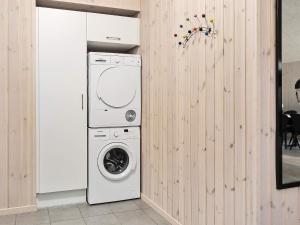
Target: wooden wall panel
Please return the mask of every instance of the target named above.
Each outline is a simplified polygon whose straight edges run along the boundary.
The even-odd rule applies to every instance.
[[[259,192],[257,189],[257,155],[259,150],[258,145],[259,132],[258,119],[258,57],[258,40],[257,35],[253,36],[246,35],[245,45],[247,46],[246,50],[246,54],[245,58],[246,62],[246,69],[245,80],[246,84],[245,88],[246,96],[245,100],[246,104],[245,130],[246,134],[246,167],[245,165],[246,171],[246,225],[252,225],[257,224],[257,215],[260,211],[257,201],[257,193]],[[246,34],[252,33],[253,29],[258,30],[258,21],[257,12],[258,1],[246,1],[246,8],[248,9],[246,15]]]
[[[142,52],[143,56],[143,88],[147,95],[143,99],[143,123],[142,127],[143,139],[142,151],[143,157],[142,168],[147,177],[143,178],[143,196],[166,212],[179,224],[189,225],[204,224],[235,224],[239,225],[248,224],[255,224],[253,218],[256,202],[253,197],[253,168],[257,164],[250,151],[257,147],[255,140],[258,128],[251,120],[257,121],[256,104],[247,105],[246,103],[255,99],[257,95],[253,91],[256,86],[256,78],[250,75],[256,74],[257,42],[253,39],[246,38],[248,33],[256,33],[257,23],[255,16],[257,12],[256,2],[248,0],[239,1],[219,0],[186,1],[174,0],[156,0],[152,2],[144,0],[142,4],[142,10],[141,17],[144,25],[143,30]],[[191,25],[184,20],[188,16],[193,16],[196,12],[200,15],[205,12],[209,19],[215,19],[218,34],[215,39],[201,37],[197,36],[186,50],[178,46],[172,34],[179,31],[179,24]],[[168,198],[168,205],[160,200]],[[169,5],[169,11],[164,10],[165,4]],[[254,143],[248,145],[250,138]],[[164,192],[165,188],[173,192]],[[155,188],[162,184],[163,188]],[[164,104],[159,103],[162,98]],[[165,142],[173,144],[167,146]]]
[[[234,94],[235,96],[234,85],[234,68],[235,54],[234,43],[235,39],[234,24],[234,0],[224,0],[224,27],[227,27],[224,30],[224,79],[224,129],[226,132],[224,130],[224,165],[223,169],[224,175],[224,224],[229,225],[234,224],[235,212],[235,172],[234,168],[235,164],[233,162],[235,154],[235,123],[234,121],[235,117]]]
[[[235,31],[234,42],[235,46],[234,73],[234,119],[235,127],[234,125],[235,135],[235,181],[235,224],[246,224],[246,140],[246,123],[245,119],[246,115],[246,91],[245,93],[246,87],[245,79],[246,73],[246,27],[245,25],[246,21],[246,0],[236,0],[235,3]]]
[[[3,0],[0,5],[0,26],[2,31],[0,34],[0,103],[1,107],[0,114],[0,191],[0,208],[8,208],[8,186],[7,182],[8,178],[8,66],[8,49],[7,45],[8,41],[8,0]]]
[[[11,213],[24,210],[25,211],[34,210],[35,200],[35,105],[34,100],[35,84],[34,41],[35,33],[34,28],[35,22],[34,18],[35,8],[35,0],[25,1],[12,0],[8,1],[4,0],[0,4],[1,17],[0,18],[2,31],[0,40],[1,46],[1,73],[0,77],[1,93],[1,115],[0,122],[1,126],[0,171],[0,214]]]
[[[35,92],[34,51],[35,47],[34,40],[35,35],[34,30],[34,22],[35,2],[33,0],[29,1],[9,1],[9,20],[11,23],[9,29],[9,39],[8,46],[10,50],[8,55],[9,79],[9,162],[9,208],[35,204],[35,185],[34,181],[35,173],[35,112],[34,94]]]
[[[275,6],[275,0],[256,1],[250,0],[189,0],[185,1],[173,0],[158,0],[152,1],[142,0],[143,42],[142,50],[143,58],[143,89],[147,95],[143,99],[143,141],[142,151],[143,157],[142,168],[145,175],[143,179],[143,197],[175,224],[205,225],[209,224],[248,225],[299,225],[300,207],[300,189],[296,188],[280,191],[276,190],[275,167]],[[216,39],[197,38],[184,50],[177,46],[172,34],[179,30],[178,25],[188,16],[204,12],[211,18],[215,18],[218,32]],[[168,13],[164,8],[166,4],[170,5]],[[163,192],[156,186],[163,184]],[[161,199],[167,198],[167,206]],[[158,99],[163,99],[163,104],[158,103]],[[165,31],[164,35],[161,34],[161,29]],[[164,188],[172,191],[164,192]]]
[[[276,73],[275,68],[275,23],[276,1],[274,0],[258,1],[259,17],[259,33],[258,38],[259,44],[258,83],[259,81],[258,90],[258,104],[260,123],[259,122],[260,136],[259,149],[257,153],[257,156],[259,160],[258,169],[258,183],[257,190],[259,194],[257,199],[261,210],[257,216],[259,224],[293,225],[299,225],[300,209],[300,188],[294,188],[281,191],[276,190],[275,169],[275,137],[276,126],[275,122],[276,117],[275,106],[275,77]]]

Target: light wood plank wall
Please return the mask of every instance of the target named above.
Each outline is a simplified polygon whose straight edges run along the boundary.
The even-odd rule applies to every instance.
[[[299,224],[300,206],[300,193],[298,188],[281,191],[275,190],[275,73],[274,69],[275,41],[275,0],[260,1],[244,0],[186,0],[142,0],[143,74],[142,185],[143,195],[168,216],[181,224],[229,224],[294,225]],[[0,128],[0,214],[33,210],[35,203],[35,184],[34,169],[35,164],[34,139],[35,135],[34,104],[34,15],[35,1],[2,0],[0,4],[0,48],[0,97],[1,101]],[[178,31],[178,24],[183,23],[185,16],[206,12],[210,18],[216,18],[218,33],[216,40],[197,38],[189,49],[183,50],[177,47],[172,34]]]
[[[300,225],[300,189],[298,188],[289,189],[281,191],[277,191],[275,187],[276,183],[275,176],[275,123],[275,70],[275,48],[276,44],[275,35],[275,24],[276,4],[276,0],[266,0],[264,1],[258,1],[259,14],[259,21],[260,21],[258,33],[259,41],[259,65],[258,70],[259,74],[258,85],[259,99],[258,97],[260,133],[259,147],[257,151],[258,161],[257,174],[257,199],[260,206],[260,214],[258,214],[258,224],[291,225]]]
[[[4,213],[23,211],[34,210],[35,206],[35,105],[34,98],[35,88],[35,75],[34,70],[35,66],[34,59],[34,34],[35,24],[34,20],[35,10],[35,0],[24,1],[12,0],[3,0],[0,4],[0,23],[1,27],[0,42],[0,71],[1,69],[0,78],[0,100],[1,104],[0,123],[0,215]]]
[[[142,190],[144,198],[175,224],[190,225],[215,225],[219,224],[238,225],[299,225],[300,207],[300,193],[298,188],[281,191],[276,191],[275,178],[275,0],[256,1],[252,0],[142,0],[142,45],[143,67],[142,176]],[[205,12],[211,18],[215,19],[218,33],[215,39],[196,38],[189,48],[183,49],[177,46],[173,34],[179,31],[179,24],[189,25],[184,18]]]

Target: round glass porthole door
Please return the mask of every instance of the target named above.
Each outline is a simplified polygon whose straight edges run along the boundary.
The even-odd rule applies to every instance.
[[[107,146],[103,149],[101,151],[98,157],[98,167],[103,176],[107,178],[108,179],[115,180],[119,180],[124,178],[128,176],[135,169],[136,163],[135,158],[132,153],[133,152],[129,151],[128,146],[124,144],[120,143],[118,144],[114,143]]]
[[[101,73],[98,80],[97,88],[97,92],[98,98],[102,101],[107,105],[111,107],[117,108],[121,108],[126,106],[130,104],[134,99],[136,95],[136,92],[138,84],[138,77],[139,71],[136,67],[124,66],[120,66],[118,67],[113,67],[109,68]]]
[[[108,151],[105,155],[103,161],[104,166],[106,170],[110,173],[115,175],[123,173],[128,167],[129,163],[129,156],[127,152],[124,149],[120,148],[116,147],[118,148],[113,148]]]

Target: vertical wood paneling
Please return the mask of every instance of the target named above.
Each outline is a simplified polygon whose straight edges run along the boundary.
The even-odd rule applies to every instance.
[[[186,95],[188,91],[186,85],[189,75],[187,69],[187,64],[186,66],[188,56],[186,51],[181,48],[178,48],[179,54],[179,58],[177,58],[179,66],[178,75],[177,73],[178,81],[178,89],[177,91],[179,96],[177,100],[178,102],[178,112],[179,116],[178,121],[178,141],[179,139],[178,147],[179,151],[178,176],[179,191],[178,195],[179,199],[178,215],[178,219],[180,223],[185,223],[185,210],[184,206],[185,200],[185,188],[187,188],[185,185],[185,179],[184,175],[185,167],[184,169],[185,163],[185,153],[190,149],[185,149],[186,144],[185,139],[186,132],[190,133],[186,128],[185,124],[186,122],[186,112],[190,110],[186,110],[187,105],[186,104],[189,100]],[[179,5],[180,13],[178,17],[181,24],[187,16],[187,1],[180,1]],[[186,24],[184,29],[187,29]]]
[[[260,134],[259,151],[257,152],[258,166],[258,187],[259,195],[257,199],[260,209],[257,216],[258,220],[257,224],[263,224],[294,225],[299,224],[300,209],[299,192],[299,188],[288,189],[281,191],[276,190],[275,185],[275,125],[275,70],[275,9],[276,1],[274,0],[258,1],[259,19],[259,44],[258,83],[259,105]]]
[[[200,54],[201,50],[200,46],[203,48],[205,44],[203,39],[201,37],[197,37],[193,40],[193,44],[188,53],[189,55],[190,91],[190,98],[191,102],[190,109],[190,155],[190,202],[191,200],[190,208],[185,210],[190,212],[191,219],[189,222],[192,224],[199,224],[203,213],[203,204],[202,200],[199,200],[199,193],[206,189],[200,188],[206,185],[201,178],[200,174],[205,166],[205,162],[201,168],[199,162],[201,151],[200,141],[206,136],[202,137],[201,138],[200,133],[199,124],[201,123],[200,104],[200,97],[201,79],[199,75],[201,67],[199,64],[206,65],[203,62],[199,63],[198,58],[193,56]],[[197,12],[201,11],[201,3],[200,1],[194,4],[189,1],[188,10],[189,15],[193,15]],[[203,54],[206,53],[202,50]],[[203,74],[205,77],[205,72]]]
[[[218,33],[215,40],[215,103],[214,101],[215,107],[215,224],[220,225],[224,224],[224,0],[215,0],[215,15],[216,29]]]
[[[141,50],[143,57],[143,61],[147,61],[148,63],[143,65],[142,94],[143,92],[142,99],[142,114],[144,115],[142,119],[142,127],[150,127],[149,117],[150,119],[149,104],[144,103],[149,102],[150,96],[149,88],[150,78],[150,73],[149,56],[150,52],[145,50],[150,48],[150,40],[149,42],[150,37],[147,32],[150,27],[150,21],[142,18],[149,17],[148,13],[150,12],[149,7],[149,1],[143,1],[141,3],[144,10],[142,15],[141,26],[141,38],[144,42],[143,47]],[[151,180],[149,179],[150,173],[150,159],[149,136],[142,128],[141,135],[141,146],[143,150],[141,153],[141,158],[142,162],[141,163],[146,166],[141,167],[142,171],[141,179],[142,181],[142,189],[146,195],[147,194],[150,193],[149,188],[148,182]]]
[[[154,170],[155,164],[155,159],[153,156],[153,152],[154,152],[156,147],[155,147],[153,135],[155,131],[154,130],[154,112],[155,114],[154,103],[155,102],[154,97],[155,97],[154,93],[155,83],[154,85],[156,72],[155,71],[155,51],[149,51],[150,53],[150,57],[148,62],[149,64],[149,78],[150,76],[149,87],[150,91],[149,96],[149,134],[148,132],[149,138],[149,149],[150,153],[149,160],[150,164],[149,189],[149,197],[151,197],[151,199],[154,199],[155,190],[154,189],[155,183],[156,185],[155,178]],[[154,30],[156,26],[155,22],[153,20],[149,20],[150,22],[150,26],[149,31],[150,41],[149,39],[150,44],[149,49],[155,49],[155,34],[156,30]],[[149,4],[149,14],[150,18],[155,16],[156,11],[155,8],[155,4]],[[145,129],[142,131],[146,132]],[[143,63],[145,63],[144,60]]]
[[[7,182],[8,178],[8,117],[8,78],[9,80],[8,71],[8,48],[7,44],[8,40],[8,0],[3,0],[0,4],[0,25],[1,29],[0,38],[0,103],[1,107],[0,118],[0,191],[0,208],[8,208],[8,186]]]
[[[186,1],[172,0],[163,1],[159,0],[151,1],[142,0],[142,20],[147,20],[148,27],[145,31],[143,45],[144,80],[143,85],[149,99],[143,102],[144,116],[150,124],[142,126],[143,134],[147,141],[145,149],[150,155],[146,154],[142,168],[150,173],[143,180],[143,194],[181,224],[203,225],[214,224],[244,225],[298,224],[299,206],[299,189],[280,192],[275,189],[275,140],[274,63],[274,0],[259,1],[245,0],[190,0]],[[193,40],[188,48],[184,49],[177,46],[172,34],[179,30],[178,25],[183,23],[186,27],[185,17],[204,12],[216,21],[217,35],[215,39],[201,38]],[[143,14],[144,9],[147,13]]]
[[[270,106],[270,87],[270,76],[273,70],[270,66],[271,44],[271,33],[269,32],[271,29],[271,4],[272,0],[267,0],[260,3],[260,12],[261,16],[260,23],[260,32],[265,33],[259,37],[260,45],[260,62],[261,60],[260,69],[261,76],[260,81],[260,92],[261,96],[265,96],[259,101],[260,113],[259,117],[261,121],[260,126],[261,133],[260,134],[260,145],[265,150],[259,156],[260,160],[259,169],[260,184],[259,188],[260,192],[260,206],[261,210],[260,215],[260,224],[271,224],[271,204],[270,206],[271,198],[271,178],[270,173],[272,173],[270,162],[270,157],[275,150],[270,149],[271,140],[270,137],[270,114],[272,110]]]
[[[184,109],[190,109],[188,110],[184,110],[184,116],[183,120],[184,126],[183,131],[184,129],[183,148],[183,178],[181,183],[183,184],[184,200],[183,210],[184,214],[183,222],[187,225],[191,225],[191,201],[192,197],[191,192],[191,138],[191,128],[190,130],[191,125],[190,120],[191,122],[191,114],[192,102],[191,95],[194,93],[191,93],[191,60],[192,58],[190,54],[191,49],[188,49],[184,58],[184,69],[183,74],[187,75],[184,79],[184,86],[183,88],[184,92],[183,96],[185,96],[184,103]],[[189,8],[193,5],[190,1],[186,1],[185,10],[185,18],[190,17],[191,13]]]
[[[199,220],[198,224],[207,224],[207,208],[206,199],[207,187],[206,189],[207,184],[206,180],[207,164],[208,164],[206,158],[207,152],[206,131],[205,127],[206,127],[208,123],[206,120],[206,99],[207,93],[206,70],[206,50],[205,52],[206,44],[206,39],[200,36],[200,40],[197,46],[193,46],[197,48],[197,57],[193,57],[198,65],[198,71],[195,76],[199,76],[199,86],[198,90],[199,98],[199,111],[198,118],[199,116],[198,131],[198,136],[199,146],[197,150],[198,152],[198,156],[197,163],[199,167],[198,172],[198,176],[194,179],[197,179],[199,187],[198,192],[199,216]],[[206,11],[206,2],[209,0],[204,0],[199,2],[199,8],[197,12],[198,15]],[[194,124],[194,120],[190,123]]]
[[[167,108],[167,126],[163,133],[167,133],[167,137],[166,135],[168,145],[167,147],[168,151],[162,150],[167,153],[165,161],[167,161],[167,170],[168,174],[167,189],[167,212],[172,215],[173,210],[173,186],[174,178],[173,163],[174,151],[176,151],[176,147],[175,140],[176,140],[174,128],[174,121],[176,113],[176,105],[174,96],[176,91],[176,77],[175,75],[176,67],[174,67],[175,61],[175,57],[173,57],[176,53],[176,44],[171,42],[166,39],[168,49],[170,49],[169,53],[168,58],[165,59],[168,66],[166,71],[168,78],[167,83],[169,83],[168,89]],[[169,23],[168,29],[169,33],[173,33],[174,27],[171,25],[175,23],[175,6],[174,1],[168,1],[168,10],[172,12],[168,17],[169,19],[168,23]],[[170,128],[173,132],[167,132]]]
[[[224,224],[227,225],[236,224],[234,223],[235,213],[235,172],[234,170],[235,166],[235,162],[234,158],[235,154],[235,137],[234,133],[235,129],[234,112],[234,97],[235,93],[234,84],[234,46],[235,40],[234,17],[234,6],[235,0],[224,0],[224,27],[227,27],[224,30],[224,127],[225,131],[224,140],[224,205]]]
[[[246,59],[245,61],[246,53],[246,26],[246,0],[239,0],[235,2],[235,74],[234,78],[235,98],[234,104],[235,106],[235,174],[235,211],[239,213],[235,213],[235,224],[242,225],[246,224],[245,220],[246,218],[246,184],[246,159],[245,132],[246,126],[245,117],[246,113],[245,108],[245,95],[246,97],[245,89],[245,85]]]
[[[160,182],[161,186],[161,199],[163,207],[166,209],[168,208],[168,204],[167,200],[168,194],[167,190],[168,176],[168,164],[163,162],[168,161],[168,151],[163,151],[164,149],[168,149],[168,134],[167,130],[168,124],[168,88],[162,88],[161,94],[161,98],[162,118],[161,124],[162,128],[161,127],[162,133],[161,131],[162,144],[160,149],[162,158],[163,159],[161,163],[162,173]],[[164,20],[162,20],[161,33],[160,32],[161,37],[165,36],[164,35],[164,31],[162,27],[168,26],[169,20],[170,15],[167,13],[170,7],[169,2],[165,1],[162,4],[162,12],[164,15]],[[162,70],[163,77],[162,75],[162,83],[168,83],[169,76],[167,72],[168,65],[167,61],[169,54],[167,51],[161,58],[163,72]],[[160,48],[162,49],[166,48],[170,49],[169,42],[165,39],[163,37]],[[170,27],[167,31],[171,32]]]
[[[206,105],[205,103],[206,111],[206,159],[207,163],[206,172],[206,190],[207,188],[206,201],[207,212],[206,223],[207,225],[211,225],[215,224],[215,103],[214,105],[215,99],[215,39],[211,38],[206,38],[206,49],[205,47],[206,55],[206,82],[207,86],[206,99]],[[206,15],[208,20],[213,19],[215,20],[215,0],[207,0],[206,3]]]
[[[154,155],[155,159],[162,159],[161,155],[162,151],[161,145],[162,145],[161,129],[162,115],[162,110],[161,103],[162,97],[161,92],[162,88],[159,84],[162,80],[163,75],[162,74],[162,62],[161,62],[163,54],[158,54],[158,51],[156,51],[154,56],[156,56],[154,61],[156,66],[154,70],[155,70],[154,81],[155,87],[154,97],[155,95],[154,102],[154,130],[154,142],[155,148]],[[161,160],[155,160],[155,167],[154,171],[155,177],[154,191],[155,189],[154,198],[159,205],[163,205],[162,204],[160,196],[162,195],[161,190],[161,174],[162,172],[160,167],[161,165]],[[161,25],[162,21],[157,21],[157,26],[155,26],[155,43],[154,47],[156,50],[161,49]],[[155,0],[156,2],[155,6],[157,15],[161,15],[161,8],[162,2]]]
[[[1,104],[0,127],[0,191],[0,213],[21,211],[24,207],[24,211],[33,210],[35,203],[35,105],[34,101],[35,83],[34,41],[35,33],[35,0],[25,1],[12,0],[10,1],[1,1],[0,6],[0,25],[1,29],[0,44],[1,48],[0,52],[1,56],[0,65],[1,72],[0,77],[0,92]]]
[[[258,86],[258,76],[253,75],[258,73],[258,44],[257,42],[259,38],[247,35],[246,36],[246,82],[246,150],[246,225],[252,225],[256,224],[257,208],[257,162],[258,137],[258,92],[257,94]],[[246,34],[253,32],[253,29],[258,30],[257,23],[258,20],[257,15],[257,1],[246,1]]]
[[[8,33],[9,37],[8,45],[9,49],[8,61],[9,73],[9,147],[9,207],[11,208],[35,204],[34,174],[35,148],[35,115],[34,92],[35,88],[34,67],[34,60],[33,56],[34,52],[34,31],[33,27],[35,23],[33,23],[34,10],[34,0],[29,1],[9,1],[9,18],[10,24]]]

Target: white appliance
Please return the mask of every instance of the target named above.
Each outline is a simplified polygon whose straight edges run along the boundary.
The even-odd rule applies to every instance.
[[[89,204],[95,204],[118,201],[131,199],[140,198],[140,129],[137,127],[132,127],[128,128],[116,128],[94,129],[89,129],[88,133],[89,143],[89,149],[88,184],[87,199]]]
[[[89,127],[94,128],[105,127],[140,126],[141,122],[141,59],[139,55],[120,54],[108,53],[98,53],[92,52],[88,54],[89,68],[89,83],[88,87],[89,91]]]

